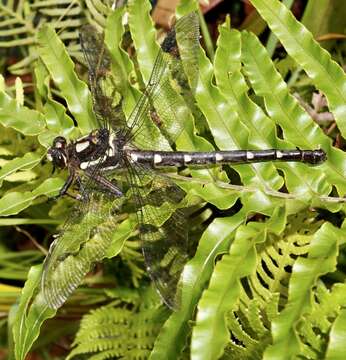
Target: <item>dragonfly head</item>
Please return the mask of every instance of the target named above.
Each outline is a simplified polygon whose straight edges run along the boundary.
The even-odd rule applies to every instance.
[[[57,167],[62,169],[66,167],[67,163],[66,143],[66,139],[64,137],[58,136],[53,141],[53,145],[49,149],[47,153],[47,159],[52,162],[54,167]]]

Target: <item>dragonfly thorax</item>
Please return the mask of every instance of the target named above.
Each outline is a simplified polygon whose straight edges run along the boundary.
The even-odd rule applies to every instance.
[[[78,166],[83,170],[89,167],[97,164],[104,161],[107,155],[109,148],[109,133],[108,129],[104,128],[100,128],[91,132],[90,134],[76,141],[71,149],[69,149],[69,154],[70,158],[73,158],[73,163]]]
[[[47,153],[48,160],[52,162],[55,167],[63,169],[67,167],[72,168],[80,168],[84,170],[88,167],[103,160],[106,156],[109,148],[109,133],[108,129],[102,128],[92,131],[87,135],[75,141],[68,144],[65,138],[60,136],[55,138],[51,147]]]

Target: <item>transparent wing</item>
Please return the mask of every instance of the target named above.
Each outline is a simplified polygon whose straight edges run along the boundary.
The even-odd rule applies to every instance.
[[[175,26],[176,37],[178,45],[179,51],[179,57],[181,61],[178,64],[179,73],[182,73],[186,76],[190,86],[190,89],[194,92],[197,86],[199,69],[198,60],[199,39],[200,37],[199,28],[199,24],[198,15],[194,12],[183,17]],[[181,65],[183,69],[180,68]]]
[[[178,284],[181,272],[187,259],[187,228],[184,213],[179,207],[185,193],[168,179],[156,175],[152,170],[133,164],[128,164],[128,180],[136,206],[143,244],[143,252],[148,272],[165,303],[171,308],[175,308],[178,301]],[[66,223],[63,230],[52,244],[44,264],[44,271],[42,279],[42,289],[48,305],[57,310],[80,283],[95,262],[101,261],[112,240],[112,234],[116,231],[124,197],[112,199],[106,192],[99,189],[91,176],[86,183],[82,183],[83,191],[88,196],[72,210],[72,216]],[[104,45],[103,38],[94,28],[88,25],[81,29],[81,42],[84,55],[89,68],[90,84],[94,101],[94,110],[101,126],[115,129],[120,127],[126,135],[126,139],[137,138],[145,118],[155,106],[155,102],[160,101],[166,104],[162,124],[159,118],[156,124],[174,139],[181,132],[183,125],[176,125],[178,120],[174,116],[175,92],[170,89],[168,65],[177,67],[181,66],[179,51],[176,46],[175,29],[169,33],[158,55],[147,87],[130,116],[128,128],[118,113],[118,105],[114,103],[114,98],[110,68],[111,66],[110,57]],[[182,37],[198,43],[198,35],[196,35],[196,14],[190,14],[177,21],[176,28]],[[187,75],[190,86],[194,81],[192,76]],[[181,50],[181,56],[191,56]],[[93,172],[98,173],[99,169],[95,168]]]
[[[93,108],[100,125],[100,126],[114,129],[126,127],[126,121],[121,106],[121,96],[116,90],[115,80],[111,71],[111,57],[104,43],[104,36],[98,32],[92,25],[85,25],[80,30],[80,41],[82,50],[88,67],[89,79],[93,100]]]
[[[176,77],[180,86],[186,88],[190,85],[190,89],[194,89],[197,83],[198,69],[197,51],[199,42],[198,18],[196,13],[190,13],[177,21],[175,28],[168,33],[156,58],[150,78],[146,87],[131,114],[127,122],[122,111],[120,95],[117,91],[111,69],[111,57],[105,45],[103,36],[91,25],[83,26],[80,31],[80,38],[82,50],[88,67],[89,75],[89,80],[93,98],[93,107],[100,126],[115,129],[121,128],[125,138],[130,139],[140,146],[148,147],[147,135],[143,135],[143,126],[146,120],[156,105],[160,110],[160,121],[154,121],[168,140],[172,144],[184,128],[183,118],[175,113],[177,100],[175,91],[170,83],[170,76]],[[152,127],[147,133],[153,132]],[[149,128],[153,125],[147,124]],[[178,45],[176,39],[178,37]]]
[[[107,194],[100,191],[95,191],[89,193],[87,198],[78,203],[71,212],[71,216],[64,225],[63,229],[58,235],[50,247],[49,252],[44,262],[44,267],[41,286],[46,301],[49,307],[55,309],[59,308],[79,285],[95,263],[99,262],[104,258],[106,251],[110,245],[112,240],[112,235],[117,229],[123,198],[112,198]]]
[[[180,134],[184,127],[184,123],[181,118],[181,114],[176,114],[177,105],[177,92],[173,88],[170,79],[172,77],[176,79],[181,88],[187,89],[194,91],[197,84],[198,74],[198,58],[199,36],[198,18],[196,13],[191,13],[178,20],[174,28],[167,35],[162,44],[154,63],[153,69],[146,87],[136,106],[133,110],[128,120],[129,130],[132,133],[127,137],[132,139],[135,143],[140,145],[144,144],[143,139],[139,139],[145,118],[149,115],[170,143],[173,143]],[[159,110],[155,117],[151,116],[155,108]],[[177,44],[177,37],[179,40]]]
[[[181,208],[185,193],[169,179],[158,175],[151,169],[132,163],[128,163],[128,181],[132,190],[134,202],[136,203],[138,219],[140,226],[143,253],[148,274],[154,283],[162,299],[173,310],[179,306],[179,280],[184,266],[188,259],[187,227],[185,213]],[[184,127],[184,123],[175,112],[178,107],[177,92],[171,87],[170,76],[177,78],[179,85],[193,91],[197,83],[198,73],[198,67],[197,54],[199,43],[198,19],[196,13],[192,13],[178,20],[174,29],[167,34],[156,59],[147,87],[132,113],[128,122],[131,129],[131,137],[137,145],[142,129],[144,120],[148,113],[166,138],[172,143],[180,134]],[[183,61],[189,70],[185,71]],[[178,48],[177,39],[182,46]]]
[[[182,209],[185,192],[167,178],[158,175],[150,169],[133,164],[128,164],[128,181],[130,184],[133,201],[136,205],[142,244],[142,249],[147,271],[164,303],[170,308],[175,309],[179,308],[180,298],[179,280],[184,266],[188,259],[188,251],[187,244],[188,236],[186,219],[186,215]]]

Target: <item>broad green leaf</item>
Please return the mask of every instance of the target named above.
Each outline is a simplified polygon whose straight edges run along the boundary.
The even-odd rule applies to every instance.
[[[45,124],[44,119],[42,114],[34,110],[28,108],[24,106],[19,105],[15,99],[13,99],[4,92],[0,91],[0,122],[3,126],[7,127],[11,127],[25,135],[32,136],[41,133],[44,128]]]
[[[159,51],[159,47],[156,41],[156,31],[150,16],[148,16],[150,9],[151,11],[149,2],[140,2],[137,0],[131,0],[128,4],[128,10],[129,14],[128,16],[129,26],[136,50],[141,73],[145,83],[148,83],[154,62]]]
[[[289,286],[288,300],[284,308],[276,319],[273,319],[271,327],[273,339],[273,344],[267,348],[264,355],[264,359],[289,359],[299,354],[301,350],[299,341],[296,330],[296,326],[302,315],[311,311],[311,304],[312,288],[316,282],[317,278],[329,272],[335,271],[337,252],[337,244],[341,231],[329,223],[325,223],[314,235],[311,242],[307,258],[299,257],[293,266]],[[281,349],[285,349],[284,353]]]
[[[76,119],[80,128],[83,133],[87,133],[96,127],[96,121],[92,109],[92,104],[90,94],[87,85],[78,78],[74,71],[74,66],[72,61],[68,55],[66,50],[63,44],[54,31],[49,25],[45,25],[38,31],[39,52],[40,56],[47,68],[54,81],[59,88],[68,105],[68,108]]]
[[[270,57],[272,57],[278,43],[277,37],[272,33],[270,33],[267,43],[266,48]],[[291,8],[294,2],[294,0],[283,0],[282,3],[284,5],[289,9]]]
[[[48,147],[52,144],[52,140],[57,136],[63,136],[67,138],[73,138],[76,134],[77,130],[72,119],[66,114],[66,108],[59,102],[53,99],[52,97],[50,85],[50,76],[48,70],[40,58],[36,63],[35,70],[34,68],[35,74],[37,89],[41,97],[46,101],[43,108],[47,126],[47,130],[38,136],[38,140],[43,146]]]
[[[228,209],[233,206],[239,196],[239,191],[250,192],[255,192],[255,189],[250,190],[250,189],[241,188],[232,190],[233,189],[228,189],[222,188],[216,184],[214,184],[209,180],[202,181],[202,185],[194,182],[199,180],[195,179],[183,181],[179,181],[178,176],[176,179],[176,183],[190,195],[196,195],[206,201],[216,206],[220,209]]]
[[[251,0],[251,2],[266,21],[273,32],[281,42],[288,53],[306,72],[310,76],[316,87],[322,91],[328,100],[330,110],[334,115],[338,126],[342,135],[346,138],[346,76],[342,68],[336,62],[332,60],[330,54],[325,50],[313,39],[312,35],[301,23],[297,21],[289,10],[277,0]]]
[[[9,192],[3,196],[0,200],[0,216],[7,216],[17,214],[21,211],[33,204],[33,201],[38,197],[44,195],[49,197],[56,195],[63,185],[64,181],[60,178],[52,178],[45,181],[38,187],[32,191],[20,192]]]
[[[42,295],[34,296],[39,286],[41,276],[42,266],[34,266],[29,272],[28,278],[22,291],[19,304],[16,310],[15,320],[13,326],[13,335],[15,343],[15,352],[16,360],[24,360],[35,340],[38,338],[41,325],[45,320],[54,316],[55,315],[55,311],[47,307],[42,298]]]
[[[244,220],[244,213],[240,212],[232,217],[216,219],[211,223],[200,239],[198,247],[195,256],[185,267],[182,275],[181,282],[182,291],[180,308],[172,314],[163,327],[158,337],[151,355],[150,359],[177,359],[185,345],[186,339],[190,332],[190,327],[188,322],[192,319],[196,304],[213,271],[215,257],[219,254],[223,253],[227,251],[231,240],[232,234],[235,230]]]
[[[21,158],[16,158],[10,161],[3,166],[0,171],[0,184],[1,186],[3,180],[8,176],[20,170],[28,170],[32,168],[38,164],[41,160],[42,158],[43,157],[36,153],[28,153]]]
[[[76,134],[77,130],[74,125],[73,121],[66,113],[66,109],[63,105],[56,101],[48,97],[46,102],[44,106],[44,111],[48,130],[39,135],[38,140],[43,146],[47,147],[51,146],[53,139],[57,136],[63,136],[67,138],[73,138]]]
[[[260,87],[268,91],[263,95],[286,99],[286,103],[282,104],[277,101],[274,106],[278,116],[273,119],[280,119],[280,126],[283,118],[288,118],[286,124],[294,128],[294,124],[299,122],[299,117],[291,115],[291,104],[287,104],[287,96],[279,95],[288,93],[286,85],[282,82],[276,85],[282,91],[272,92],[272,86],[276,73],[267,53],[254,36],[243,32],[242,34],[234,30],[230,31],[224,24],[220,29],[220,35],[215,60],[215,72],[217,83],[230,104],[235,107],[241,120],[250,129],[249,143],[256,148],[294,148],[298,146],[305,148],[318,148],[318,146],[307,142],[303,143],[300,134],[289,138],[290,142],[279,139],[276,135],[275,123],[265,115],[264,111],[247,96],[249,89],[240,69],[240,56],[242,57],[245,71],[254,85],[255,90]],[[300,201],[308,203],[320,193],[328,195],[331,187],[326,183],[324,174],[319,167],[313,168],[303,164],[293,164],[275,163],[276,167],[282,168],[285,172],[287,186],[291,193]],[[313,133],[316,133],[318,127],[310,119],[310,123],[314,125]],[[229,52],[228,44],[233,44],[232,52]],[[327,142],[328,138],[323,135],[321,136]],[[286,112],[281,110],[286,108],[290,109]],[[248,38],[254,39],[251,43]],[[290,206],[294,205],[292,201]]]
[[[214,359],[218,358],[223,354],[224,348],[229,340],[229,332],[227,328],[226,317],[227,312],[234,309],[239,300],[241,285],[240,281],[242,277],[248,276],[255,272],[257,263],[257,258],[255,245],[265,242],[268,232],[272,231],[278,234],[282,232],[286,223],[286,218],[284,208],[279,208],[275,215],[266,223],[251,222],[247,225],[240,226],[236,231],[235,238],[230,248],[229,254],[224,255],[221,260],[217,263],[212,275],[208,289],[205,290],[199,303],[196,324],[193,329],[193,333],[191,343],[191,359]]]
[[[43,62],[40,58],[38,58],[34,66],[35,82],[36,90],[41,97],[44,98],[47,96],[49,88],[49,84],[50,78],[48,70],[45,66]]]
[[[342,309],[335,321],[330,332],[329,337],[329,341],[325,359],[328,360],[343,360],[345,356],[346,331],[346,309]]]
[[[237,231],[235,239],[231,246],[230,254],[224,256],[217,264],[211,278],[211,282],[208,288],[204,293],[199,303],[196,324],[194,327],[191,342],[191,359],[217,359],[222,355],[224,347],[228,340],[229,334],[226,327],[225,318],[226,311],[232,308],[238,299],[240,290],[240,286],[239,282],[240,278],[248,275],[254,270],[256,263],[256,254],[254,246],[256,241],[261,241],[264,234],[255,227],[254,229],[244,227],[240,227]]]
[[[285,171],[287,184],[294,192],[310,194],[318,193],[324,195],[328,195],[332,187],[326,183],[325,178],[331,184],[335,185],[342,196],[345,192],[346,157],[344,152],[332,147],[330,138],[326,136],[320,128],[300,106],[297,101],[289,92],[288,88],[270,60],[265,49],[259,42],[257,38],[250,33],[242,32],[243,48],[244,69],[257,95],[263,96],[267,111],[273,121],[279,125],[283,131],[287,143],[283,143],[286,148],[297,146],[303,149],[316,149],[320,147],[327,153],[327,162],[321,166],[313,167],[302,164],[279,164],[278,166]],[[273,92],[273,87],[278,90]]]

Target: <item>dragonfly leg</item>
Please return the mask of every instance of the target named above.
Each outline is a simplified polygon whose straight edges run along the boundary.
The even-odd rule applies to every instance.
[[[51,200],[55,200],[63,196],[69,196],[69,197],[79,201],[83,200],[87,200],[87,196],[84,194],[87,194],[83,191],[84,189],[81,180],[79,176],[78,175],[77,177],[75,172],[71,172],[62,188],[60,190],[58,195],[51,198]],[[69,189],[73,183],[74,181],[77,185],[80,193],[76,195],[68,192]]]
[[[71,172],[68,177],[66,181],[62,187],[59,191],[58,195],[54,196],[49,199],[54,200],[55,200],[65,195],[69,196],[73,198],[78,198],[74,195],[72,195],[68,193],[67,192],[70,187],[74,181],[75,179],[75,173],[73,172]]]
[[[80,177],[78,176],[76,176],[75,182],[78,188],[78,194],[76,195],[72,195],[67,193],[67,195],[77,200],[82,201],[87,201],[88,199],[88,195],[82,182]]]
[[[105,178],[103,176],[89,172],[90,171],[85,171],[85,174],[89,177],[99,186],[101,190],[106,190],[116,197],[120,197],[124,195],[123,194],[122,192],[116,185]]]

